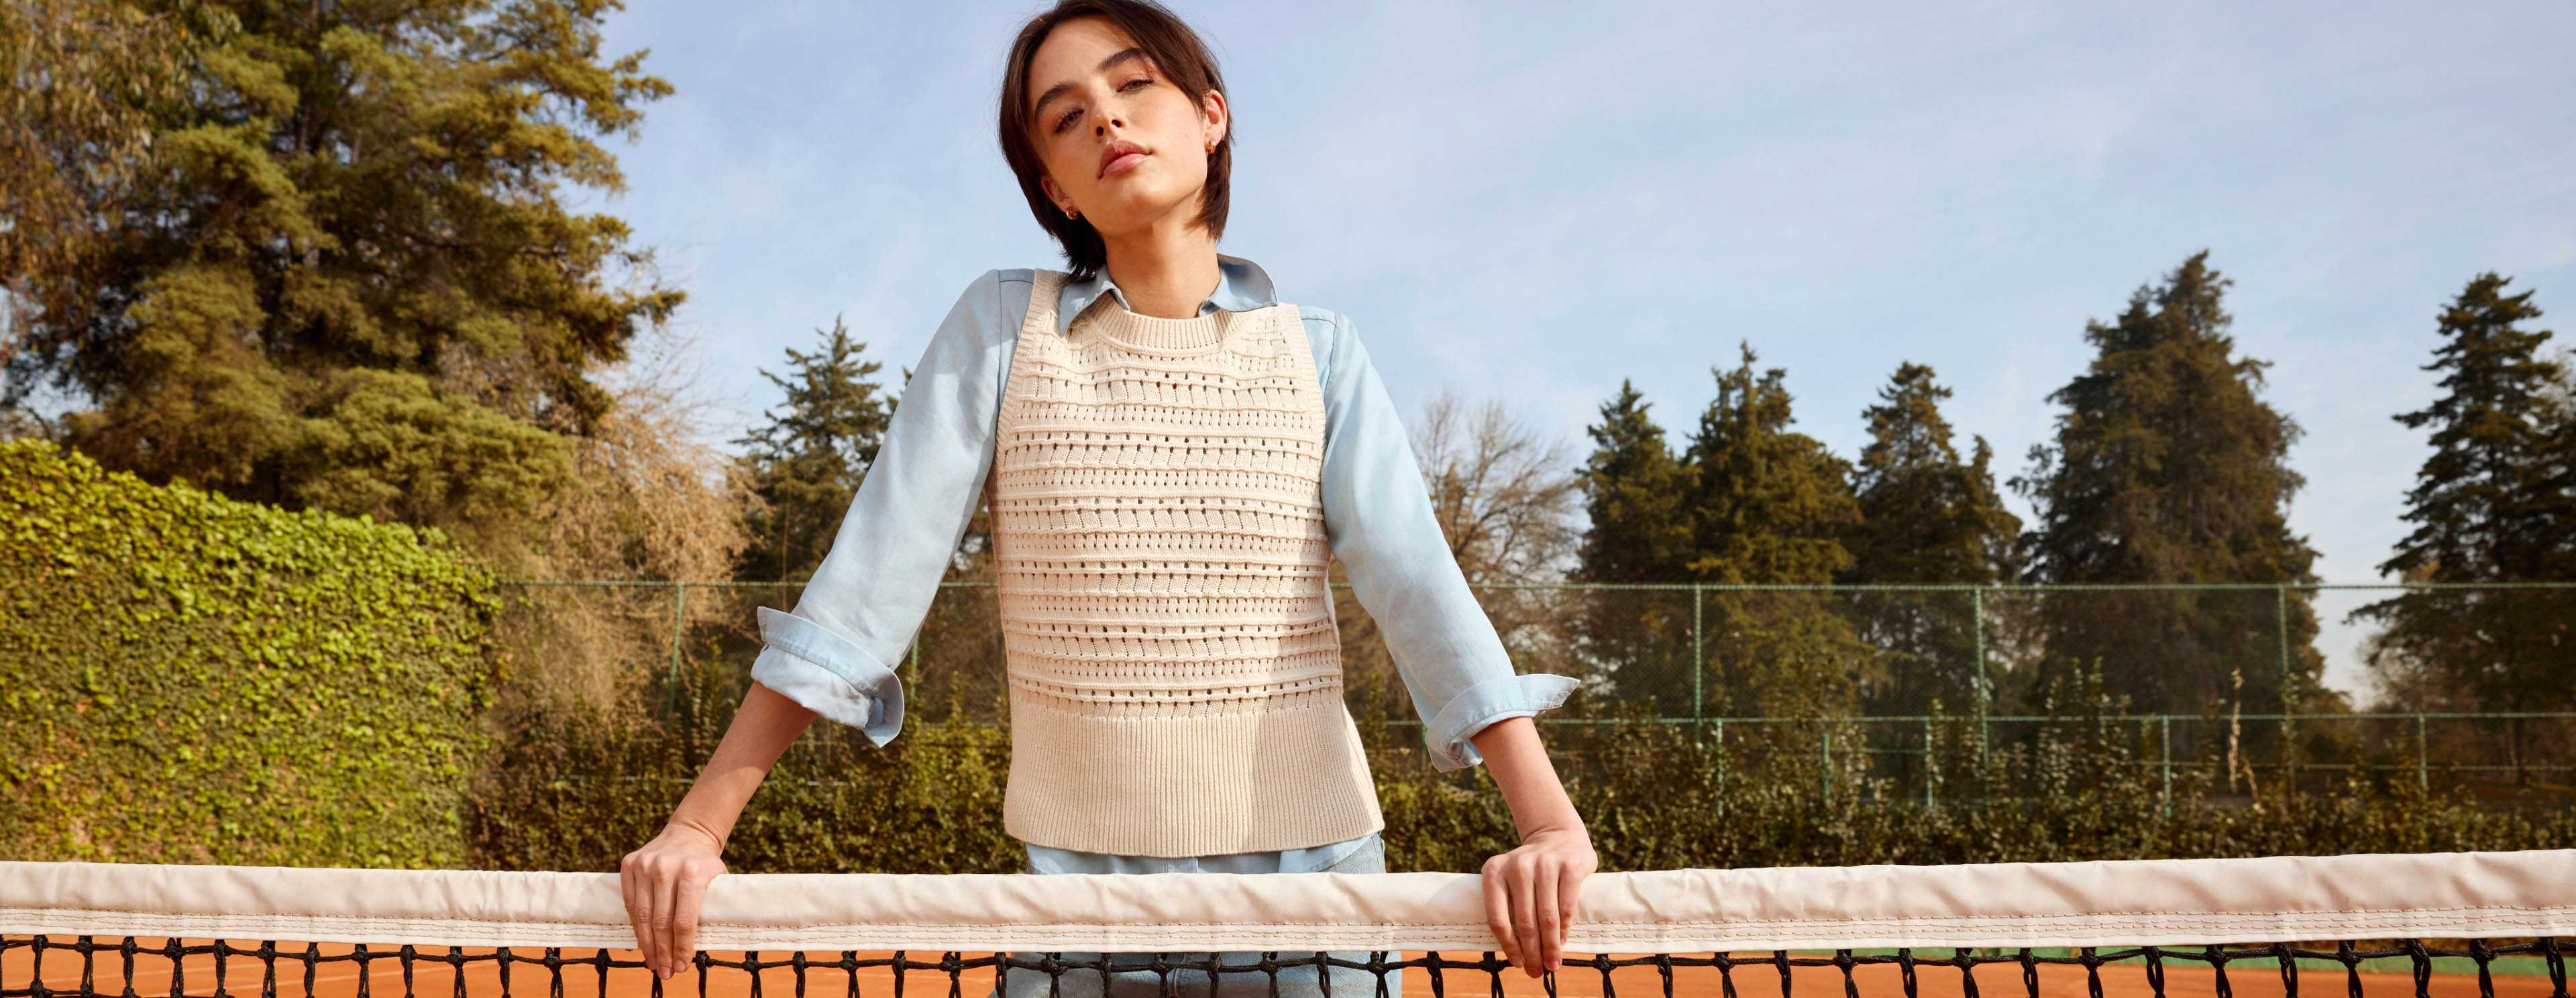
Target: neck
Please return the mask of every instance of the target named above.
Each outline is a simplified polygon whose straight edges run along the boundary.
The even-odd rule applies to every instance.
[[[1196,219],[1196,212],[1174,212],[1150,225],[1114,236],[1104,235],[1107,274],[1124,296],[1129,308],[1142,315],[1159,318],[1195,318],[1199,305],[1213,295],[1222,279],[1213,235]]]

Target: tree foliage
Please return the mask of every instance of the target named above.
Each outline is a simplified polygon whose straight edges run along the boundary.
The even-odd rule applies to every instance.
[[[1850,466],[1815,439],[1788,429],[1794,419],[1783,368],[1755,372],[1756,354],[1744,345],[1738,368],[1716,371],[1717,394],[1702,415],[1685,457],[1692,469],[1690,500],[1693,546],[1685,567],[1690,577],[1710,582],[1819,584],[1851,565],[1851,555],[1842,545],[1842,531],[1859,521],[1860,511],[1851,492]]]
[[[514,541],[524,549],[508,560],[542,580],[707,580],[727,578],[747,542],[741,513],[749,499],[749,477],[734,457],[697,435],[716,416],[695,386],[697,345],[665,328],[646,335],[627,362],[600,375],[614,402],[590,433],[569,437],[571,480],[537,507]],[[505,728],[546,725],[571,705],[632,710],[663,671],[641,666],[667,663],[675,623],[684,630],[749,630],[752,611],[700,588],[681,594],[659,586],[517,586],[514,610],[496,625],[496,639],[517,650],[526,664],[505,688],[496,713]]]
[[[1627,381],[1600,409],[1601,422],[1586,428],[1594,448],[1577,474],[1589,520],[1576,553],[1575,579],[1616,585],[1668,583],[1682,579],[1693,534],[1688,504],[1692,473],[1650,414],[1651,404]],[[1692,613],[1688,595],[1653,590],[1595,589],[1581,594],[1578,631],[1586,674],[1607,674],[1607,693],[1623,703],[1666,716],[1691,713],[1690,678],[1699,667],[1691,656]]]
[[[1684,458],[1691,469],[1689,501],[1692,547],[1685,567],[1690,579],[1723,584],[1826,585],[1853,563],[1841,537],[1860,518],[1847,463],[1814,438],[1790,429],[1795,417],[1783,369],[1756,370],[1756,355],[1744,345],[1736,368],[1715,370],[1716,396],[1703,411]],[[1851,712],[1860,685],[1874,670],[1876,655],[1860,641],[1831,595],[1820,591],[1722,591],[1704,596],[1702,668],[1710,674],[1704,688],[1709,710],[1821,719]],[[1782,728],[1773,733],[1796,740],[1812,737],[1803,729]]]
[[[892,416],[893,403],[870,377],[882,370],[880,363],[860,359],[866,344],[853,340],[838,316],[815,352],[786,351],[788,375],[760,372],[786,394],[784,407],[766,413],[767,422],[736,442],[748,448],[744,458],[759,503],[749,508],[745,518],[750,545],[745,551],[741,570],[749,577],[790,581],[808,578],[830,546],[843,517],[877,455]]]
[[[1858,517],[1847,464],[1810,436],[1790,430],[1794,409],[1780,369],[1757,371],[1755,355],[1745,346],[1736,368],[1713,370],[1717,390],[1683,451],[1676,456],[1631,384],[1601,408],[1603,422],[1590,428],[1595,447],[1581,477],[1592,522],[1579,552],[1581,577],[1598,582],[1819,585],[1851,564],[1840,536]],[[1583,627],[1583,642],[1619,700],[1667,714],[1738,711],[1817,717],[1844,709],[1870,657],[1828,596],[1819,592],[1715,592],[1611,590],[1595,594]],[[1672,659],[1674,649],[1692,649],[1694,633],[1704,636],[1693,658]]]
[[[1975,438],[1972,456],[1963,461],[1939,405],[1952,394],[1926,365],[1904,363],[1879,392],[1880,403],[1865,410],[1871,440],[1862,451],[1853,476],[1860,515],[1842,541],[1854,560],[1838,581],[1856,584],[1987,584],[2015,579],[2019,519],[2005,508],[1991,470],[1992,450],[1982,437]],[[1864,591],[1848,594],[1862,639],[1881,651],[1884,680],[1865,692],[1865,704],[1874,713],[1921,714],[1941,703],[1958,710],[1989,691],[1978,689],[1974,675],[1978,603],[1956,592]]]
[[[0,330],[0,366],[10,361],[23,341],[28,313],[77,307],[70,296],[96,276],[84,269],[99,240],[116,235],[113,220],[126,183],[151,151],[153,114],[182,98],[197,48],[233,27],[225,12],[188,3],[153,11],[122,0],[17,0],[0,6],[0,88],[5,88],[6,106],[0,108],[0,220]]]
[[[2012,483],[2032,503],[2037,519],[2023,539],[2035,580],[2054,583],[2311,583],[2315,551],[2288,527],[2286,508],[2303,481],[2287,460],[2300,428],[2260,398],[2265,363],[2238,355],[2221,297],[2229,282],[2209,266],[2205,250],[2188,258],[2160,283],[2139,288],[2115,322],[2088,322],[2085,336],[2097,351],[2087,370],[2048,397],[2062,408],[2052,441],[2032,448],[2029,472]],[[2311,646],[2318,628],[2304,592],[2161,590],[2062,594],[2043,602],[2040,618],[2043,675],[2098,661],[2110,678],[2111,690],[2142,709],[2196,711],[2215,705],[2315,703],[2322,658]],[[2282,688],[2281,650],[2287,646],[2291,689]]]
[[[1685,509],[1691,488],[1690,472],[1668,443],[1663,429],[1652,420],[1649,404],[1630,382],[1623,382],[1618,395],[1600,408],[1602,423],[1586,428],[1595,448],[1580,472],[1588,523],[1578,554],[1578,576],[1586,581],[1605,583],[1661,582],[1681,579],[1692,536],[1692,522]]]
[[[2437,332],[2442,340],[2426,370],[2441,373],[2442,395],[2425,408],[2394,417],[2411,429],[2429,429],[2433,452],[2420,467],[2403,518],[2416,526],[2381,569],[2413,581],[2439,583],[2509,583],[2576,578],[2576,435],[2554,396],[2567,374],[2541,351],[2553,333],[2523,327],[2542,316],[2530,290],[2508,295],[2510,280],[2492,272],[2477,275],[2440,314]],[[2560,710],[2576,704],[2576,606],[2563,591],[2423,590],[2372,604],[2358,613],[2385,623],[2371,658],[2387,693],[2405,705],[2469,709]]]
[[[93,405],[67,417],[66,438],[105,463],[158,480],[185,478],[243,499],[450,527],[472,543],[511,530],[569,477],[570,450],[561,437],[593,431],[612,403],[592,371],[622,358],[633,335],[668,316],[681,294],[653,283],[649,261],[617,218],[569,210],[567,189],[620,190],[617,164],[593,139],[630,131],[667,84],[640,71],[642,54],[602,58],[599,20],[615,5],[587,0],[451,0],[312,5],[247,1],[186,8],[226,27],[193,53],[180,99],[149,103],[132,118],[151,133],[149,152],[118,183],[80,194],[75,212],[110,237],[54,242],[79,249],[77,261],[10,275],[26,345],[11,366],[13,395],[47,383],[74,390]],[[145,3],[146,24],[180,9]]]

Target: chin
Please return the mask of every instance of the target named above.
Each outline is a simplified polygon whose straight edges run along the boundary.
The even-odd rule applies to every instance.
[[[1167,191],[1123,191],[1117,193],[1106,212],[1097,213],[1094,226],[1105,235],[1114,232],[1122,232],[1144,226],[1173,212],[1189,208],[1195,200],[1196,190],[1175,193]],[[1102,217],[1112,222],[1111,226],[1101,226],[1099,222]]]

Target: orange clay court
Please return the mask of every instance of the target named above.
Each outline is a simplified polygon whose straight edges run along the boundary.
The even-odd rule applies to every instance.
[[[460,991],[454,968],[431,961],[450,952],[445,946],[418,946],[408,982],[394,949],[371,947],[386,958],[369,962],[365,982],[355,961],[326,962],[308,967],[294,959],[278,958],[275,991],[264,990],[261,957],[230,956],[219,984],[214,956],[205,953],[184,959],[177,988],[169,959],[145,953],[135,955],[132,980],[125,979],[122,955],[100,952],[85,973],[79,955],[59,949],[46,955],[41,980],[35,979],[33,950],[12,948],[0,964],[0,989],[15,997],[55,990],[115,994],[321,998],[416,995],[432,998],[554,995],[545,966],[513,963],[507,982],[493,961],[467,964]],[[565,965],[560,998],[652,998],[658,991],[715,998],[802,995],[806,998],[915,996],[977,998],[991,992],[991,968],[961,971],[952,990],[948,973],[935,969],[907,970],[900,990],[891,968],[862,968],[853,975],[834,966],[840,953],[812,954],[801,991],[793,967],[767,968],[757,983],[743,970],[718,967],[705,975],[682,974],[657,989],[651,975],[639,969],[611,968],[604,984],[595,966]],[[1599,970],[1570,968],[1557,976],[1554,994],[1568,998],[1657,995],[1663,987],[1656,967],[1638,966],[1613,970],[1607,990]],[[2230,968],[2226,983],[2235,998],[2272,998],[2286,994],[2276,964],[2253,962]],[[2204,965],[2167,963],[2165,994],[2180,998],[2221,995],[2216,973]],[[1796,967],[1787,998],[1839,998],[1845,994],[1841,972],[1835,967]],[[2101,994],[2108,998],[2144,998],[2154,993],[2140,964],[2114,964],[2101,968]],[[2042,996],[2089,996],[2084,967],[2041,964],[2037,978]],[[1718,970],[1705,967],[1680,967],[1673,970],[1673,996],[1719,998],[1725,993]],[[1854,969],[1852,981],[1862,996],[1904,994],[1898,966],[1868,964]],[[2499,972],[2491,977],[2497,998],[2539,998],[2554,992],[2548,976]],[[1918,967],[1918,994],[1927,998],[1966,998],[1959,969]],[[2023,995],[2018,965],[1986,965],[1975,971],[1981,996]],[[1779,994],[1777,970],[1763,964],[1734,970],[1739,998],[1770,998]],[[2347,975],[2334,967],[2304,967],[2299,974],[2299,994],[2344,995]],[[1471,998],[1492,994],[1489,976],[1479,971],[1444,970],[1444,995]],[[2407,973],[2363,972],[2359,976],[2364,996],[2414,994],[2414,982]],[[2475,974],[2434,974],[2428,993],[2439,998],[2480,994]],[[1509,998],[1540,998],[1550,993],[1545,983],[1510,971],[1501,976],[1501,993]],[[1433,998],[1432,974],[1418,967],[1404,974],[1404,998]],[[598,950],[558,949],[563,960],[593,960]],[[321,943],[315,948],[324,956],[350,954],[354,946]],[[279,954],[304,954],[305,944],[278,944]],[[636,960],[634,951],[612,950],[611,960]],[[943,954],[913,953],[911,959],[936,963]],[[139,947],[158,948],[165,940],[137,937]],[[541,958],[542,949],[516,948],[513,953]],[[741,953],[716,952],[711,958],[739,961]],[[763,962],[790,959],[786,953],[763,953]],[[1482,954],[1448,953],[1450,959],[1474,960]],[[859,953],[861,959],[892,957],[892,953]],[[489,954],[490,948],[465,948],[464,954]],[[1742,954],[1747,961],[1769,954]]]

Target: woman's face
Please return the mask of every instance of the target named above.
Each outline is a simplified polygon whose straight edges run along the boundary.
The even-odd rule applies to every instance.
[[[1223,96],[1213,91],[1203,95],[1187,94],[1171,83],[1122,30],[1100,18],[1082,18],[1059,25],[1033,55],[1027,79],[1035,115],[1029,127],[1045,171],[1044,190],[1060,211],[1072,208],[1108,239],[1174,217],[1195,218],[1212,148],[1223,137],[1227,122]]]

